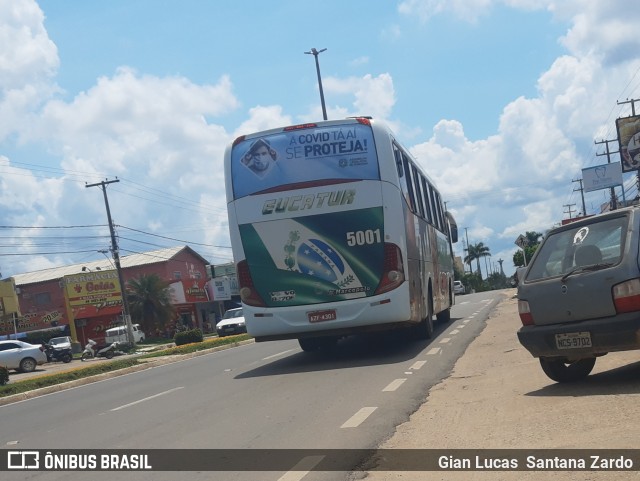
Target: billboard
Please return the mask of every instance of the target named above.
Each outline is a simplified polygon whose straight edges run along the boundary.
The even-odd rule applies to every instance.
[[[610,163],[588,168],[582,169],[582,173],[584,188],[584,192],[589,192],[602,189],[614,187],[622,184],[622,172],[620,162],[614,162]]]
[[[70,307],[77,308],[92,306],[99,310],[108,307],[116,307],[121,308],[122,304],[122,293],[116,270],[105,270],[64,276],[64,281],[65,291]],[[76,318],[81,317],[76,314]]]
[[[628,172],[640,169],[640,116],[633,116],[629,117],[616,119],[616,124],[619,146],[619,150],[622,161],[622,172]]]

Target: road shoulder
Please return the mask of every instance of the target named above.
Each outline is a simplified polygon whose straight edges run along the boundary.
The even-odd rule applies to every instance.
[[[555,449],[582,448],[586,449],[637,448],[637,420],[640,413],[640,365],[636,352],[615,353],[599,358],[593,373],[584,383],[558,385],[544,375],[537,361],[518,342],[516,333],[521,324],[517,312],[517,301],[513,294],[497,306],[488,319],[486,327],[457,362],[450,376],[430,390],[427,400],[411,417],[409,421],[399,426],[393,436],[380,447],[386,449]],[[368,473],[367,481],[425,480],[430,479],[453,480],[539,479],[543,473],[545,479],[570,480],[595,479],[587,472],[443,472],[391,472],[373,471]],[[610,480],[637,479],[637,472],[599,472],[596,478]]]

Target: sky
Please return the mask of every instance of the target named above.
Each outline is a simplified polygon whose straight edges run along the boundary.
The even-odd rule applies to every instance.
[[[631,115],[630,99],[640,98],[640,11],[633,0],[404,0],[377,2],[366,0],[305,0],[210,2],[191,0],[112,0],[108,2],[0,0],[0,277],[107,258],[110,240],[102,188],[91,184],[118,179],[105,188],[122,255],[187,244],[215,265],[231,261],[222,164],[225,147],[239,135],[323,118],[314,58],[305,51],[326,48],[318,57],[329,120],[364,114],[386,122],[437,184],[462,233],[454,253],[463,256],[466,243],[485,243],[492,255],[481,267],[512,273],[516,237],[528,231],[542,232],[583,210],[580,183],[582,169],[606,163],[605,145],[594,142],[616,139],[615,118]],[[584,193],[586,214],[598,213],[610,196],[608,189]],[[626,198],[638,195],[633,172],[623,177]],[[611,142],[610,152],[618,151],[617,142]],[[615,152],[609,160],[620,161]]]

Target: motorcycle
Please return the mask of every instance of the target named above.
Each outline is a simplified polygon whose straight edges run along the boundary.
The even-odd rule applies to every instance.
[[[44,351],[46,354],[48,362],[56,362],[60,361],[65,363],[69,363],[73,358],[72,352],[71,348],[56,348],[52,344],[43,344]]]
[[[110,359],[117,355],[122,353],[117,350],[119,342],[114,342],[108,345],[104,346],[97,346],[96,342],[90,339],[89,340],[81,356],[81,360],[84,361],[91,358],[104,357]]]

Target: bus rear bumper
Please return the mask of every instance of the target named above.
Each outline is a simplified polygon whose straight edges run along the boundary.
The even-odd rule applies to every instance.
[[[277,308],[266,310],[243,305],[248,333],[254,337],[256,342],[326,336],[345,336],[353,334],[408,326],[416,323],[411,321],[411,316],[408,289],[398,289],[383,295],[342,302],[303,306],[299,308]],[[312,315],[318,313],[334,313],[336,319],[314,322],[310,320]]]

